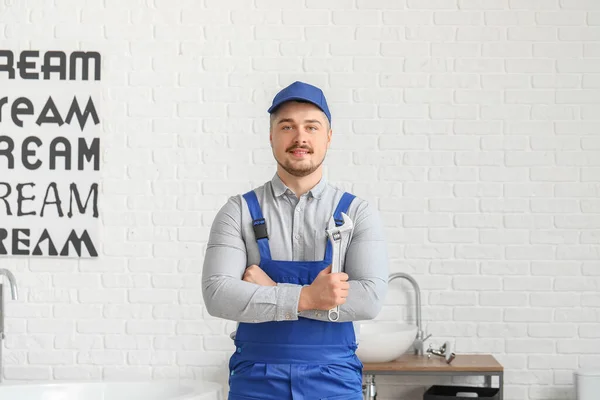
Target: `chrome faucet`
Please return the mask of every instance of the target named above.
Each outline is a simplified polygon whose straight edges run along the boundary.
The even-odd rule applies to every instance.
[[[7,269],[1,269],[0,267],[0,275],[2,275],[6,276],[10,284],[11,290],[11,295],[13,300],[17,300],[18,298],[18,291],[15,277],[11,271]]]
[[[420,288],[416,280],[410,275],[406,273],[399,272],[389,275],[388,283],[400,278],[408,280],[412,285],[414,289],[415,293],[416,301],[416,316],[417,334],[415,339],[413,343],[414,351],[414,355],[424,355],[426,352],[424,342],[432,335],[430,334],[424,337],[424,332],[422,328],[421,311],[421,297]]]
[[[2,343],[5,337],[4,328],[4,318],[5,314],[4,309],[4,291],[3,289],[4,285],[0,282],[0,381],[2,381],[3,374],[2,365]],[[16,280],[12,272],[6,269],[0,269],[0,276],[5,276],[8,280],[10,285],[11,291],[11,296],[13,300],[17,300],[18,294]]]

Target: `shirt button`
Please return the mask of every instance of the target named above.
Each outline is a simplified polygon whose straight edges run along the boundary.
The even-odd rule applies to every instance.
[[[299,240],[301,237],[298,233],[296,236],[295,234],[295,238]]]
[[[291,320],[291,318],[290,314],[286,314],[285,318],[289,320],[290,318]]]
[[[318,311],[316,314],[317,317],[320,317],[321,315]]]

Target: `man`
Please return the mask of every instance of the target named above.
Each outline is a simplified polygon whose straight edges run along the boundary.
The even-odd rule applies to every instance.
[[[278,170],[272,180],[244,194],[231,197],[216,216],[211,229],[203,270],[203,296],[209,315],[239,322],[234,337],[236,349],[229,361],[229,400],[337,399],[362,400],[362,364],[356,355],[358,332],[354,329],[356,321],[372,319],[378,315],[387,291],[388,264],[382,224],[375,208],[368,203],[327,183],[322,174],[322,164],[332,138],[331,115],[322,89],[297,81],[282,90],[276,95],[270,108],[270,142]],[[343,242],[344,272],[331,273],[332,249],[326,234],[332,215],[340,226],[343,212],[349,217],[355,227]],[[327,311],[339,305],[339,319],[331,322]]]

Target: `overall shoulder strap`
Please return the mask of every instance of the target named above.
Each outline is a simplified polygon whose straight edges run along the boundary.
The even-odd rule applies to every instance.
[[[256,240],[259,248],[261,259],[271,259],[270,248],[269,248],[267,227],[266,222],[263,216],[261,208],[254,190],[251,190],[243,195],[243,196],[247,203],[252,219],[253,228]]]
[[[344,192],[334,212],[334,219],[337,227],[343,225],[343,220],[341,214],[342,212],[347,213],[349,206],[352,202],[356,196],[348,192]]]

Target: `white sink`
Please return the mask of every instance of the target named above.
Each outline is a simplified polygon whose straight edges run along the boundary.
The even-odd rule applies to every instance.
[[[405,323],[378,321],[360,322],[359,345],[356,354],[363,363],[388,362],[396,359],[403,355],[412,345],[417,334],[417,326]]]

